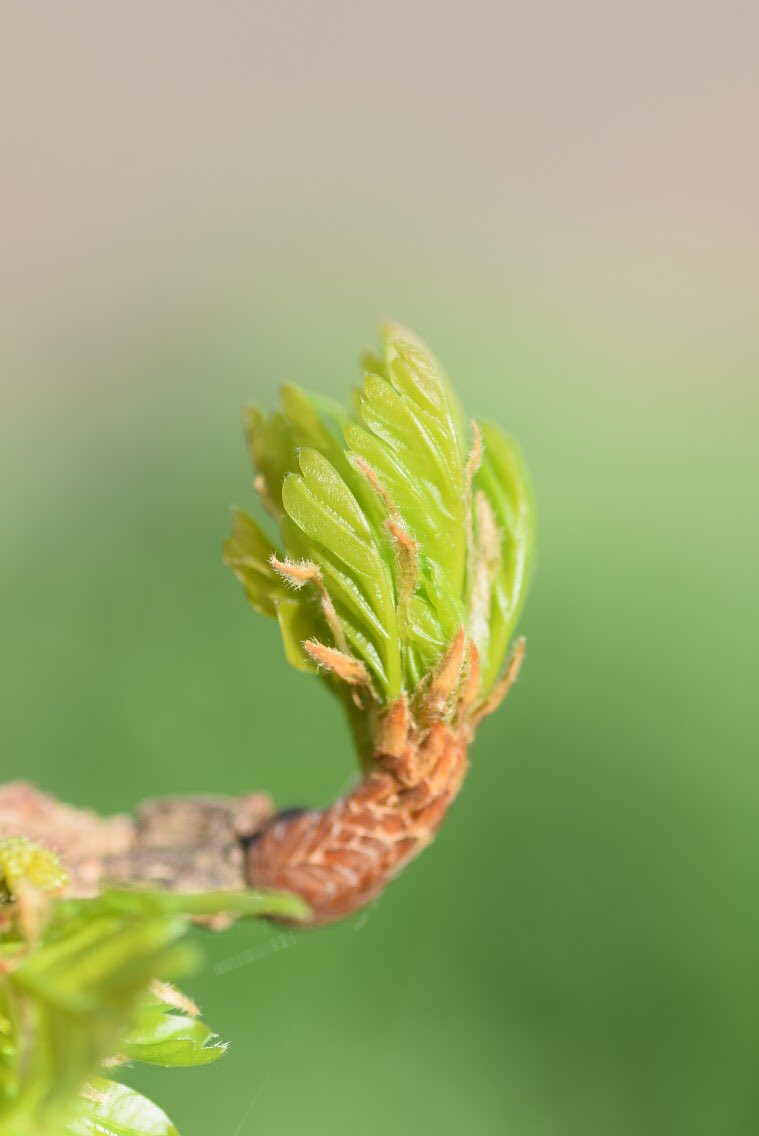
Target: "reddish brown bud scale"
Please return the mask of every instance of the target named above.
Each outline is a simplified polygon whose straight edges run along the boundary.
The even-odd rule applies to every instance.
[[[378,896],[388,883],[432,841],[461,787],[468,765],[468,750],[477,721],[494,706],[477,704],[479,660],[475,646],[460,632],[443,659],[414,718],[404,695],[386,710],[377,735],[377,749],[371,768],[357,788],[325,810],[275,816],[250,845],[247,864],[248,883],[251,887],[291,891],[301,896],[311,907],[313,925],[329,923],[353,913]],[[500,702],[516,677],[523,655],[523,641],[518,641],[498,692]],[[443,717],[451,704],[456,707],[452,722]]]
[[[370,902],[433,838],[460,787],[468,765],[469,727],[450,728],[437,723],[420,742],[408,741],[418,750],[412,757],[421,774],[414,784],[403,783],[378,753],[374,767],[357,788],[324,811],[311,811],[283,819],[275,818],[251,846],[248,859],[248,880],[251,887],[293,891],[311,906],[314,925],[342,918]]]

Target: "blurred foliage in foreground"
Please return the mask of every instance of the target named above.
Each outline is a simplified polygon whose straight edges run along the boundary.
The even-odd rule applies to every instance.
[[[50,853],[24,840],[0,840],[0,1133],[4,1136],[171,1136],[177,1131],[160,1107],[113,1078],[119,1066],[132,1061],[167,1067],[191,1067],[216,1061],[227,1048],[200,1019],[197,1007],[168,982],[197,968],[198,952],[184,940],[191,918],[218,915],[303,917],[304,905],[296,897],[253,893],[210,893],[181,896],[155,892],[111,891],[95,899],[71,900],[55,898],[66,876]]]

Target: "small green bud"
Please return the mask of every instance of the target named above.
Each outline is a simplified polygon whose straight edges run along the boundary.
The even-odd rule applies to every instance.
[[[67,875],[54,852],[19,836],[0,839],[0,903],[7,903],[16,900],[22,890],[31,889],[42,892],[59,890],[67,883]]]

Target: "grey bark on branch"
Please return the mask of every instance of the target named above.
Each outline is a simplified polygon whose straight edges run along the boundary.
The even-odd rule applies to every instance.
[[[175,892],[192,892],[210,890],[241,890],[247,887],[245,846],[274,814],[272,804],[267,794],[255,793],[238,797],[210,796],[175,796],[145,800],[132,813],[107,817],[60,802],[26,781],[0,785],[0,837],[24,837],[57,852],[70,880],[64,894],[81,899],[95,895],[107,884],[152,886]]]

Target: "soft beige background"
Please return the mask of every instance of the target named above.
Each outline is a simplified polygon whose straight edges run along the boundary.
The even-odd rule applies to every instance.
[[[759,281],[759,14],[755,4],[529,4],[187,3],[3,3],[0,42],[0,354],[0,776],[30,776],[62,796],[112,810],[155,792],[270,788],[282,804],[328,800],[352,775],[349,747],[335,706],[282,662],[275,629],[252,615],[219,561],[229,502],[250,500],[238,409],[245,400],[271,402],[282,379],[344,395],[378,319],[388,314],[414,326],[442,356],[471,413],[496,418],[521,438],[534,475],[540,520],[538,571],[524,619],[529,662],[507,709],[481,731],[469,784],[437,845],[393,887],[368,919],[285,943],[269,928],[244,928],[205,943],[211,961],[193,989],[232,1048],[221,1064],[200,1072],[132,1075],[171,1111],[183,1135],[246,1136],[257,1131],[511,1133],[515,1136],[748,1136],[757,1129],[757,632],[756,448]]]

